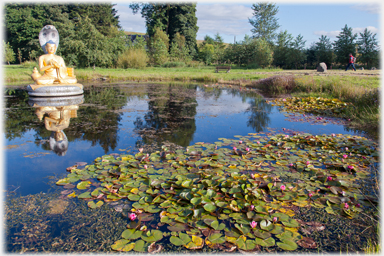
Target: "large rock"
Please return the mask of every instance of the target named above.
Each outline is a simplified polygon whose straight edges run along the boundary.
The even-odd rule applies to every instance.
[[[317,71],[320,72],[326,72],[327,71],[327,67],[325,63],[323,62],[321,62],[317,68]]]

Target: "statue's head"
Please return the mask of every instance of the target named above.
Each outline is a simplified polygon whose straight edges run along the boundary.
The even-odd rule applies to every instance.
[[[46,50],[45,52],[49,54],[55,54],[55,53],[57,49],[56,43],[51,40],[49,41],[45,44],[45,50]]]

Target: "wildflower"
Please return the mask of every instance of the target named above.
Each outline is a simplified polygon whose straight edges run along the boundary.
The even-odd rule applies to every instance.
[[[250,223],[250,224],[252,228],[255,228],[257,226],[257,222],[253,221]]]
[[[330,176],[328,176],[327,179],[327,181],[332,181],[332,177]]]
[[[345,203],[344,206],[344,208],[348,209],[349,207],[348,203]]]
[[[285,185],[281,185],[280,189],[283,191],[287,188],[286,187]]]
[[[138,216],[134,213],[131,213],[130,215],[129,213],[129,217],[131,221],[134,221],[137,217]]]
[[[255,207],[256,206],[252,205],[250,207],[251,211],[253,211]]]
[[[344,154],[343,157],[345,159],[349,156]]]
[[[277,220],[277,217],[273,217],[273,222],[277,222],[278,218]]]

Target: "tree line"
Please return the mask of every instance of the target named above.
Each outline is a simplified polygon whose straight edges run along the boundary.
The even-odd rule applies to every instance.
[[[357,58],[357,63],[367,68],[378,67],[380,51],[375,34],[366,29],[361,34],[353,33],[351,28],[345,25],[335,41],[331,42],[330,38],[322,35],[317,42],[312,44],[309,48],[305,48],[305,41],[302,35],[294,36],[286,31],[277,32],[280,26],[276,17],[278,6],[270,3],[258,3],[252,5],[253,15],[248,21],[253,27],[251,31],[252,36],[245,35],[244,40],[230,44],[225,44],[222,37],[217,33],[213,38],[207,35],[202,43],[197,44],[196,35],[198,30],[196,14],[196,3],[134,3],[129,5],[133,14],[141,14],[146,22],[148,41],[141,37],[132,42],[129,37],[122,29],[119,23],[119,18],[113,4],[5,4],[5,25],[6,39],[3,43],[5,63],[21,63],[25,61],[35,61],[43,52],[39,44],[38,35],[42,27],[48,24],[54,25],[58,29],[60,36],[60,43],[57,54],[63,57],[68,65],[79,67],[105,67],[142,68],[149,65],[170,67],[182,66],[229,64],[252,68],[261,68],[276,67],[287,69],[313,68],[323,61],[330,67],[345,66],[349,52]]]

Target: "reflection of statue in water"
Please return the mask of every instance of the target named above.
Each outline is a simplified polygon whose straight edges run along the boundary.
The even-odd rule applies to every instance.
[[[78,105],[73,105],[56,107],[52,106],[38,106],[38,103],[33,106],[36,107],[36,114],[40,120],[44,120],[45,128],[50,131],[52,131],[50,138],[50,149],[58,155],[63,156],[66,154],[68,147],[68,140],[63,130],[68,127],[70,122],[70,118],[74,118],[77,117],[77,111],[79,107]],[[44,117],[45,114],[49,115]]]
[[[55,27],[51,25],[47,25],[40,31],[39,38],[40,44],[45,54],[39,57],[39,67],[40,73],[35,67],[31,76],[35,83],[27,86],[28,93],[32,96],[58,96],[83,94],[83,85],[77,83],[73,68],[67,68],[62,57],[55,55],[57,49],[59,44],[59,34]],[[40,72],[43,72],[43,76]]]

